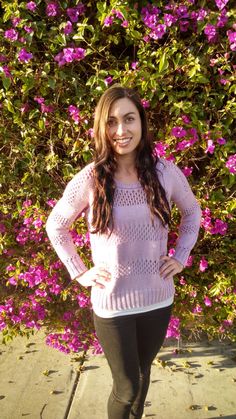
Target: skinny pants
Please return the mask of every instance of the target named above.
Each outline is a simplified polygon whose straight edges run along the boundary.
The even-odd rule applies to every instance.
[[[101,318],[94,313],[94,320],[95,330],[111,370],[113,381],[113,387],[108,400],[108,419],[141,419],[144,408],[144,404],[148,390],[150,381],[151,364],[162,345],[166,334],[171,314],[172,304],[170,306],[153,310],[148,312],[115,317],[111,318]]]

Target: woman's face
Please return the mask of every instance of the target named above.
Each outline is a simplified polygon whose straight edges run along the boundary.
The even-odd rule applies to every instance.
[[[133,154],[136,148],[141,140],[142,132],[142,127],[140,115],[138,110],[135,105],[130,99],[126,98],[122,98],[115,101],[111,107],[109,112],[107,126],[107,132],[108,138],[114,151],[119,155],[127,155]]]

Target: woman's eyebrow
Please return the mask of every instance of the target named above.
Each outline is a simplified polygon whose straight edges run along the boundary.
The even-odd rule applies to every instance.
[[[131,114],[135,115],[135,112],[129,112],[125,114],[121,117],[127,117],[129,115],[133,115]],[[116,117],[111,115],[110,117],[109,115],[109,119],[116,119]]]

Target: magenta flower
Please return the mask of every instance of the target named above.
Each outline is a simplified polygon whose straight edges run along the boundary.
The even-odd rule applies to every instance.
[[[166,335],[166,338],[174,338],[179,339],[180,337],[180,322],[179,318],[172,316],[171,317],[170,321]]]
[[[164,14],[164,22],[167,27],[171,27],[175,22],[176,24],[177,19],[176,17],[170,14]]]
[[[6,62],[7,61],[7,57],[5,55],[1,54],[0,55],[0,64],[2,62]]]
[[[190,176],[192,174],[193,168],[194,167],[184,167],[182,170],[182,171],[186,177]]]
[[[6,77],[8,78],[12,78],[12,75],[8,66],[7,65],[3,65],[5,66],[2,66],[3,71]]]
[[[144,109],[145,107],[145,109],[150,107],[150,102],[148,100],[142,99],[141,102]]]
[[[4,37],[9,40],[12,41],[16,41],[18,38],[18,32],[14,29],[9,29],[11,30],[6,30],[4,34]]]
[[[136,70],[138,65],[138,61],[134,62],[131,63],[131,68],[134,70]]]
[[[27,62],[34,57],[33,56],[32,54],[27,52],[25,48],[22,48],[19,53],[18,56],[18,60],[21,62]]]
[[[213,234],[218,234],[225,235],[227,233],[228,225],[227,223],[222,221],[223,220],[217,219],[215,221],[215,225],[210,229],[210,233]]]
[[[34,99],[39,105],[40,103],[40,105],[44,103],[45,99],[42,97],[34,97]]]
[[[228,20],[228,18],[226,10],[224,8],[221,13],[217,20],[217,25],[215,26],[219,27],[223,27],[227,24]]]
[[[213,140],[209,139],[207,142],[207,149],[205,151],[206,154],[207,152],[211,154],[215,153],[214,152],[215,146],[213,142]]]
[[[73,30],[73,27],[71,22],[69,21],[68,21],[63,31],[65,35],[69,35]]]
[[[55,2],[51,2],[50,4],[49,2],[46,8],[46,15],[50,17],[54,17],[58,15],[59,13],[59,7],[57,3]]]
[[[187,131],[182,127],[180,126],[175,126],[177,127],[173,127],[171,131],[171,135],[177,138],[181,138],[187,135]]]
[[[215,3],[219,10],[222,10],[227,4],[229,0],[215,0]]]
[[[177,14],[178,18],[185,19],[183,18],[187,18],[189,17],[189,13],[187,7],[188,6],[182,5],[180,6],[175,9],[175,13]]]
[[[164,35],[166,32],[166,25],[162,24],[158,24],[152,31],[152,32],[148,35],[152,38],[156,40],[157,39],[161,39]]]
[[[162,157],[166,155],[166,151],[165,151],[168,147],[168,145],[161,142],[157,142],[159,143],[156,143],[154,151],[154,154],[159,157]]]
[[[180,285],[186,285],[187,283],[183,276],[182,275],[179,281]]]
[[[235,174],[236,174],[236,154],[232,155],[228,158],[228,159],[225,165],[226,165],[226,166],[229,170],[230,173]]]
[[[123,13],[116,9],[112,9],[111,12],[114,16],[115,15],[118,19],[123,20],[124,18],[124,17]]]
[[[219,145],[223,145],[227,142],[226,141],[223,137],[219,137],[221,138],[217,138],[217,140],[216,140]]]
[[[76,7],[72,8],[67,8],[66,12],[67,12],[68,17],[70,18],[71,22],[75,23],[78,22],[79,16],[83,14],[85,11],[85,5],[82,3],[78,3],[78,5]]]
[[[200,261],[199,268],[200,271],[203,272],[208,268],[208,263],[207,261],[203,256]]]
[[[78,123],[80,120],[80,115],[79,117],[80,109],[73,105],[71,105],[68,107],[68,111],[72,119],[78,124]]]
[[[209,42],[214,42],[216,41],[217,33],[216,27],[215,25],[207,24],[204,30],[204,32],[207,37]]]
[[[54,57],[54,60],[58,62],[59,66],[62,66],[68,63],[70,63],[74,61],[79,61],[85,57],[85,49],[81,48],[64,48],[63,51],[58,54]]]
[[[182,121],[186,124],[190,124],[191,120],[190,119],[187,115],[182,115],[181,120],[182,118]]]
[[[207,307],[211,307],[212,306],[212,302],[209,297],[206,296],[204,299],[204,303]]]
[[[106,80],[104,80],[106,85],[108,86],[108,85],[112,83],[113,79],[112,76],[108,76],[108,77],[104,79]]]
[[[122,27],[127,28],[129,26],[129,22],[126,20],[124,20],[121,24]]]
[[[236,51],[236,31],[229,30],[228,32],[227,30],[227,33],[230,45],[230,49],[233,51]]]
[[[187,260],[186,264],[184,265],[187,267],[191,267],[193,264],[194,256],[190,255]]]
[[[25,24],[24,29],[27,33],[31,33],[34,32],[32,28],[28,26],[27,27]]]
[[[53,208],[55,206],[56,202],[56,200],[52,199],[48,199],[46,203],[48,203],[46,204]]]
[[[26,8],[31,11],[34,12],[36,10],[37,6],[35,2],[31,1],[32,2],[28,2],[26,5]]]
[[[17,17],[15,17],[11,19],[13,26],[15,27],[20,23],[22,19]]]
[[[93,128],[89,128],[91,129],[88,129],[87,134],[92,138],[94,138],[94,132]]]
[[[193,309],[192,313],[193,312],[195,314],[200,314],[202,312],[202,308],[198,303]]]
[[[114,20],[114,16],[107,16],[104,20],[104,26],[108,27],[112,25]]]

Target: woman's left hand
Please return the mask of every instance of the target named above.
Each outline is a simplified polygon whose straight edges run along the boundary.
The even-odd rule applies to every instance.
[[[176,274],[181,272],[183,270],[184,266],[173,257],[166,256],[162,256],[160,259],[161,261],[165,261],[161,267],[160,270],[160,274],[163,278],[167,280],[171,278]]]

